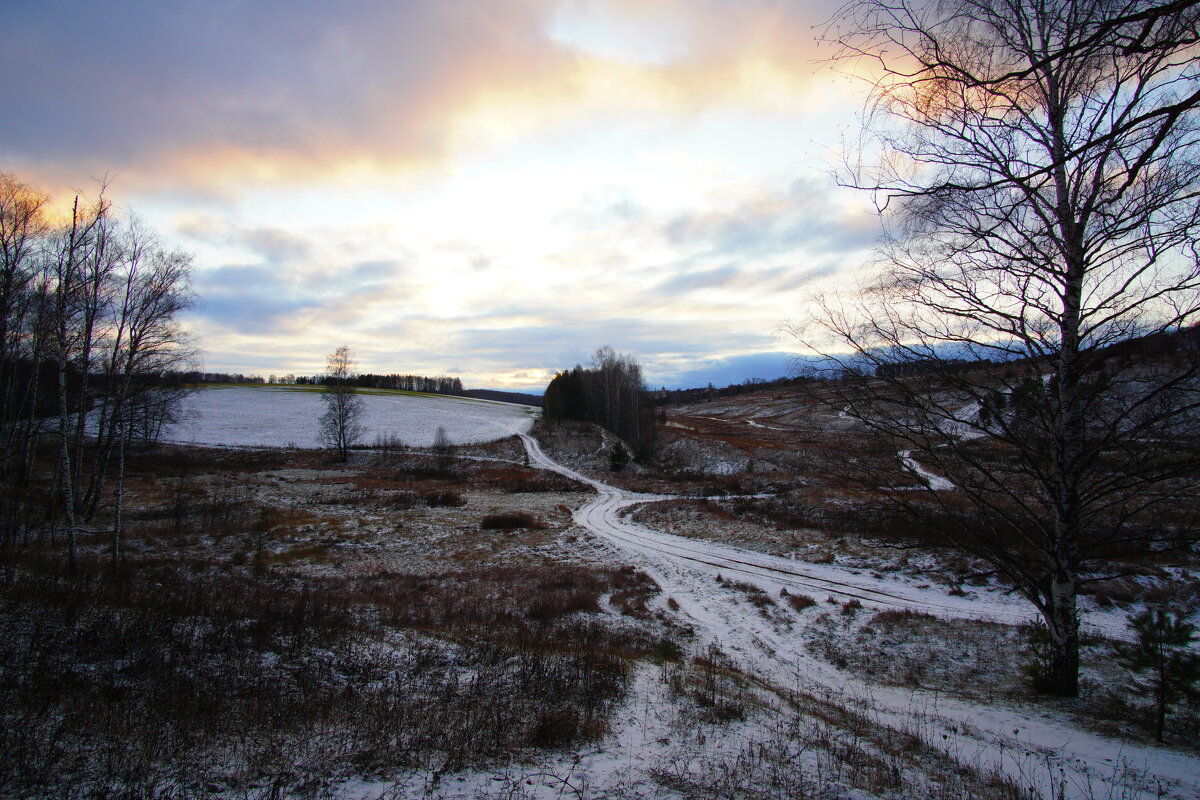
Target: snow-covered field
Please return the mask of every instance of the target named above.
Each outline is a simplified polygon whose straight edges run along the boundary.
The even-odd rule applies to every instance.
[[[165,429],[162,439],[174,443],[221,446],[322,448],[318,433],[318,420],[325,408],[319,392],[276,387],[205,387],[193,393],[186,399],[182,421]],[[465,398],[442,396],[363,393],[362,444],[372,444],[379,437],[397,438],[407,446],[432,446],[437,428],[443,426],[453,444],[487,442],[529,430],[537,410],[526,406]]]

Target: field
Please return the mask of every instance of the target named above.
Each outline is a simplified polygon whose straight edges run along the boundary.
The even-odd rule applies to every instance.
[[[324,409],[319,389],[312,387],[238,387],[201,388],[188,397],[180,422],[165,429],[163,439],[175,443],[214,446],[320,448],[317,421]],[[485,442],[512,435],[517,430],[528,430],[531,420],[529,407],[466,398],[436,397],[411,393],[376,390],[363,392],[365,412],[361,421],[364,444],[384,438],[419,447],[431,446],[438,427],[443,427],[454,444]]]
[[[65,576],[56,542],[33,543],[11,570],[0,601],[3,797],[624,798],[1186,798],[1200,796],[1200,713],[1185,704],[1172,714],[1166,744],[1154,743],[1149,705],[1115,655],[1130,614],[1155,600],[1196,607],[1200,592],[1194,553],[1128,565],[1128,578],[1088,590],[1085,608],[1084,693],[1076,702],[1035,695],[1028,678],[1032,609],[969,558],[925,546],[848,477],[848,461],[890,458],[897,466],[890,480],[915,486],[923,479],[858,431],[852,421],[800,394],[753,395],[667,409],[656,461],[608,472],[609,435],[583,423],[548,427],[518,407],[427,397],[365,396],[374,432],[406,442],[356,451],[345,465],[302,443],[320,403],[317,395],[267,389],[223,389],[197,393],[191,439],[222,447],[168,445],[134,455],[129,468],[125,561],[115,574],[108,565],[105,519],[84,540],[84,568]],[[443,423],[457,446],[452,457],[430,451],[422,432]]]

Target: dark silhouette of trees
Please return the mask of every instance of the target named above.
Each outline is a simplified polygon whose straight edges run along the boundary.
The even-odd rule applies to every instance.
[[[1183,546],[1194,536],[1179,504],[1195,501],[1199,392],[1195,351],[1140,361],[1113,355],[1113,347],[1133,338],[1178,332],[1200,315],[1200,263],[1196,244],[1200,214],[1199,50],[1200,4],[1154,0],[950,0],[940,3],[864,0],[846,8],[831,38],[872,87],[859,163],[848,170],[851,184],[873,192],[889,226],[880,254],[880,277],[849,301],[825,298],[819,326],[800,333],[822,351],[851,351],[837,359],[850,381],[831,384],[831,400],[868,427],[892,438],[909,459],[948,477],[955,491],[892,492],[894,502],[937,528],[947,542],[983,557],[1042,613],[1052,647],[1044,688],[1063,697],[1077,694],[1080,586],[1112,575],[1120,555]],[[1001,366],[972,370],[963,364],[988,360]]]
[[[455,377],[428,377],[396,374],[378,375],[368,373],[356,376],[355,385],[366,388],[375,388],[457,396],[463,396],[464,390],[460,379]]]
[[[5,549],[13,549],[35,529],[65,532],[69,565],[76,564],[76,535],[93,521],[110,480],[115,479],[112,551],[115,562],[120,556],[120,504],[125,452],[132,445],[153,438],[178,405],[180,388],[164,385],[162,375],[185,366],[192,356],[188,334],[177,324],[176,315],[195,301],[190,289],[191,256],[164,248],[139,220],[117,218],[102,189],[93,202],[76,197],[68,218],[58,223],[46,212],[46,197],[10,175],[0,175],[0,418],[2,437],[0,513]],[[39,456],[51,440],[57,453],[52,486],[39,473]]]
[[[578,365],[571,370],[557,374],[548,386],[543,399],[543,415],[551,425],[565,419],[594,422],[632,444],[639,459],[645,460],[653,455],[657,436],[652,405],[649,401],[640,366],[632,356],[618,354],[608,345],[597,350],[587,368]]]

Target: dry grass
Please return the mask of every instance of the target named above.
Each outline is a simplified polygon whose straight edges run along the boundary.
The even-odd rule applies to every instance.
[[[514,511],[498,512],[486,515],[480,522],[481,529],[500,529],[504,530],[525,529],[545,529],[546,525],[528,512]]]
[[[629,583],[625,572],[599,573],[583,568],[494,570],[421,576],[383,574],[351,580],[300,580],[278,574],[217,577],[194,572],[176,562],[132,562],[115,578],[98,562],[70,580],[25,562],[15,582],[0,592],[0,752],[4,752],[0,793],[11,798],[115,791],[123,796],[188,797],[186,787],[213,783],[237,794],[268,783],[290,794],[307,782],[439,763],[459,766],[507,754],[515,747],[558,747],[596,738],[606,730],[608,715],[627,687],[630,657],[652,657],[662,649],[659,637],[632,629],[616,630],[590,618],[603,594]],[[283,561],[302,557],[293,549]]]
[[[733,662],[715,646],[710,646],[703,654],[695,656],[687,663],[680,664],[667,671],[666,678],[668,688],[674,697],[692,702],[700,721],[726,723],[745,719],[752,704],[750,693],[751,679],[737,669]]]
[[[532,529],[571,523],[562,483],[520,466],[466,461],[449,475],[405,455],[383,453],[362,465],[335,465],[312,453],[171,450],[168,454],[140,453],[127,487],[124,567],[117,575],[108,570],[103,512],[95,534],[81,535],[82,571],[72,578],[62,575],[61,542],[50,539],[5,556],[13,582],[0,590],[0,797],[81,796],[189,798],[221,791],[239,797],[325,796],[344,777],[481,765],[532,748],[559,748],[599,738],[627,688],[631,660],[677,658],[681,650],[646,606],[659,588],[633,568],[563,564],[549,558],[554,534],[503,535],[510,522]],[[494,533],[479,526],[490,515],[507,523]]]
[[[797,612],[802,612],[817,605],[817,601],[813,598],[804,594],[787,593],[786,589],[781,590],[783,596],[790,607]]]

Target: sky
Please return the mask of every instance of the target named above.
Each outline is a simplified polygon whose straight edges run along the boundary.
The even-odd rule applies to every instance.
[[[869,198],[837,185],[833,175],[863,105],[862,86],[827,66],[816,39],[840,2],[771,0],[212,0],[4,1],[0,19],[0,169],[48,191],[62,205],[106,175],[110,200],[150,222],[165,244],[194,253],[193,286],[203,302],[187,314],[208,371],[317,374],[334,348],[349,345],[362,372],[460,376],[467,386],[534,391],[605,344],[638,358],[651,386],[679,387],[783,376],[798,345],[781,331],[802,316],[812,289],[845,281],[868,259],[880,229]]]

